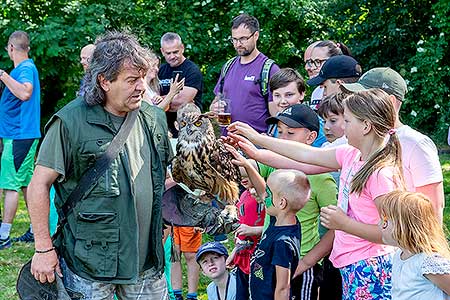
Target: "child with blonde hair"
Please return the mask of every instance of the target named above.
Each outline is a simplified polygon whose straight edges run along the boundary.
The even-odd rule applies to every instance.
[[[385,195],[381,200],[379,208],[381,218],[380,225],[383,242],[400,248],[395,254],[393,260],[392,283],[392,300],[420,300],[424,299],[433,300],[441,300],[450,299],[450,249],[441,226],[436,217],[430,200],[424,194],[408,192],[395,191]]]
[[[300,262],[303,270],[314,264],[331,251],[330,259],[335,267],[340,269],[343,283],[343,299],[391,299],[391,276],[393,247],[382,245],[381,232],[377,225],[380,219],[377,207],[383,195],[404,186],[403,180],[401,156],[401,147],[394,128],[395,122],[395,110],[387,94],[378,88],[351,94],[344,101],[345,134],[349,144],[334,148],[316,148],[290,141],[277,139],[259,134],[247,125],[239,122],[234,123],[229,126],[230,137],[239,140],[238,144],[243,151],[251,150],[241,135],[247,137],[251,142],[301,163],[316,165],[309,172],[316,170],[323,172],[341,170],[338,200],[338,206],[331,205],[321,209],[321,222],[325,227],[334,230],[334,240],[331,233],[325,235],[322,239]]]

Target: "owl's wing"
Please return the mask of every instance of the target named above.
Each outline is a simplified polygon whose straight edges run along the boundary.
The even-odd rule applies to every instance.
[[[216,179],[215,172],[211,173],[206,170],[211,169],[211,167],[207,161],[202,160],[199,156],[195,155],[186,155],[182,157],[177,156],[183,156],[182,151],[178,151],[177,155],[173,160],[172,165],[172,176],[175,182],[184,184],[188,187],[193,191],[197,189],[202,190],[210,194],[212,189],[211,187],[215,185]]]
[[[218,194],[220,199],[224,200],[232,204],[239,198],[239,187],[240,175],[239,168],[232,163],[233,156],[228,151],[223,144],[222,140],[215,140],[214,150],[210,155],[210,163],[212,168],[217,172],[217,176],[216,183],[213,187],[213,193]]]
[[[174,181],[178,183],[183,183],[187,185],[188,187],[192,189],[189,178],[184,171],[184,169],[180,162],[180,161],[177,157],[173,157],[175,158],[172,161],[172,176]]]

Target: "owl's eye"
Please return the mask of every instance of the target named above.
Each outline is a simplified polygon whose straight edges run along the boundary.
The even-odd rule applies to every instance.
[[[202,122],[201,121],[197,121],[193,124],[197,127],[198,127],[202,125]]]
[[[181,128],[186,126],[187,123],[185,121],[181,121],[180,124]]]

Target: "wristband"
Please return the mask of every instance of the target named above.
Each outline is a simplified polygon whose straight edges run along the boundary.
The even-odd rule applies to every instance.
[[[37,250],[36,248],[35,253],[39,253],[41,254],[50,252],[56,249],[54,248],[56,247],[54,247],[44,250]]]

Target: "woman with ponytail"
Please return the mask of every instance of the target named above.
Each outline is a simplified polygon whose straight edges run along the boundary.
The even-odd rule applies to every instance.
[[[310,250],[314,254],[304,256],[299,265],[307,266],[327,254],[332,246],[330,259],[335,267],[340,269],[343,283],[343,299],[391,299],[391,284],[392,254],[396,249],[382,244],[381,232],[377,225],[380,219],[377,207],[382,196],[394,190],[404,188],[401,159],[401,147],[394,128],[395,120],[394,108],[387,94],[378,88],[351,94],[344,101],[345,134],[349,144],[336,148],[315,148],[290,141],[276,139],[258,134],[247,125],[237,122],[230,125],[228,129],[231,137],[239,141],[238,144],[244,152],[251,152],[251,144],[240,136],[245,136],[252,142],[267,149],[299,162],[319,166],[322,172],[327,168],[331,171],[341,169],[338,205],[322,208],[320,220],[322,224],[330,230],[318,245],[316,251]],[[307,172],[314,172],[314,168],[310,167]]]

